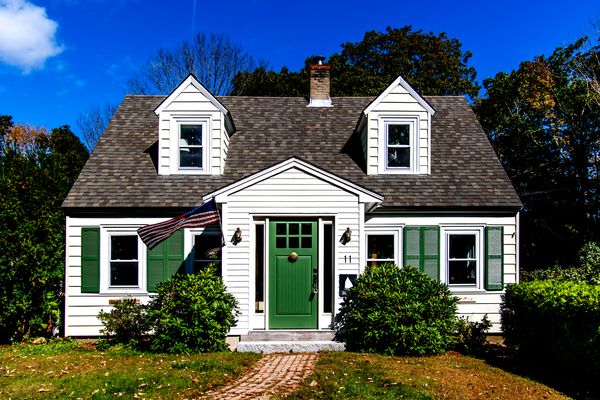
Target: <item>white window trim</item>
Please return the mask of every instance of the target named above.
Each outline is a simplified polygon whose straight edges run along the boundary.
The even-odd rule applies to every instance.
[[[400,256],[402,253],[402,228],[400,227],[372,227],[365,230],[364,238],[365,242],[365,260],[364,265],[368,265],[368,261],[377,261],[369,257],[368,250],[368,236],[373,235],[394,235],[394,260],[384,260],[384,262],[392,262],[396,265],[401,266],[400,260]]]
[[[186,115],[172,115],[170,126],[170,170],[171,174],[188,175],[203,175],[211,173],[212,134],[212,126],[210,116]],[[182,125],[202,125],[202,156],[203,164],[202,168],[186,167],[180,167],[180,137]]]
[[[120,294],[133,293],[147,293],[146,278],[146,257],[147,259],[146,247],[137,234],[137,227],[126,227],[122,228],[101,228],[100,235],[100,253],[101,257],[100,268],[100,293]],[[110,286],[110,245],[112,236],[127,236],[132,235],[137,236],[138,254],[138,286]]]
[[[420,118],[417,116],[393,116],[395,117],[382,116],[379,120],[379,136],[381,140],[378,141],[378,169],[380,174],[414,174],[419,173],[419,166]],[[409,125],[410,132],[409,135],[410,163],[410,167],[387,167],[387,160],[388,136],[388,127],[391,125]]]
[[[456,292],[485,292],[484,285],[484,267],[485,263],[484,233],[484,226],[458,226],[454,227],[441,227],[442,239],[440,250],[441,262],[442,267],[440,273],[440,281],[447,284],[451,291]],[[473,234],[476,236],[476,284],[455,284],[451,285],[448,283],[449,269],[449,236],[455,234],[464,234],[462,235]]]

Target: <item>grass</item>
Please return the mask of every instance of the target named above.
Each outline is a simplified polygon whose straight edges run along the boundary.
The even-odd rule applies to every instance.
[[[321,355],[314,373],[305,381],[301,387],[290,395],[287,399],[466,399],[504,399],[508,400],[521,399],[566,399],[570,398],[544,385],[510,373],[490,365],[482,360],[453,353],[431,357],[394,357],[378,355],[351,353],[326,353]]]
[[[247,353],[219,353],[178,356],[172,355],[145,353],[114,347],[106,351],[99,351],[94,346],[71,340],[61,340],[45,345],[18,345],[0,348],[0,399],[112,399],[116,398],[175,399],[198,398],[203,392],[231,382],[246,371],[261,356]],[[569,398],[543,384],[511,373],[509,368],[499,368],[484,360],[453,353],[431,357],[398,357],[353,353],[321,353],[315,370],[301,386],[286,398],[295,400],[312,399],[501,399],[564,399]]]
[[[117,398],[173,399],[194,398],[206,390],[229,383],[242,373],[258,359],[258,355],[235,353],[202,354],[181,356],[143,353],[116,347],[106,351],[98,351],[92,346],[85,346],[75,341],[67,340],[39,346],[25,345],[17,345],[0,349],[0,398],[5,399],[112,399]]]

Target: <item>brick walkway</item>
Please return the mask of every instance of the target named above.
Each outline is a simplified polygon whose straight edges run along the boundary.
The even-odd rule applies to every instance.
[[[214,392],[207,392],[203,399],[226,399],[230,400],[267,399],[273,394],[284,394],[292,391],[303,382],[304,379],[313,371],[317,358],[317,353],[289,354],[277,353],[275,354],[269,354],[260,359],[252,369],[245,375],[240,378],[231,385],[221,388]]]

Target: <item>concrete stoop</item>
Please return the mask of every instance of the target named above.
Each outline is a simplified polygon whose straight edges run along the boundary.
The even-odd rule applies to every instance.
[[[315,340],[307,341],[301,341],[297,340],[291,341],[273,341],[240,341],[237,345],[237,351],[240,352],[269,353],[304,353],[324,351],[345,351],[345,344],[340,342]]]
[[[344,343],[333,341],[334,336],[334,332],[330,330],[278,330],[262,331],[251,331],[246,335],[240,337],[240,341],[237,344],[237,352],[244,352],[269,353],[298,353],[328,351],[344,351],[345,347]]]

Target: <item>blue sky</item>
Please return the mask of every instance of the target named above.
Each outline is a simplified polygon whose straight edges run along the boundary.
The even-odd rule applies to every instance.
[[[463,50],[470,50],[473,54],[470,64],[478,70],[478,82],[500,71],[511,71],[521,62],[540,54],[550,54],[555,47],[568,44],[591,30],[590,21],[600,20],[600,4],[597,0],[565,1],[522,1],[507,0],[502,2],[402,1],[319,1],[313,2],[172,0],[168,1],[114,0],[0,0],[0,114],[13,115],[15,121],[53,128],[68,123],[77,134],[76,117],[94,105],[118,104],[126,92],[126,80],[158,48],[171,47],[192,36],[194,31],[225,33],[255,57],[266,61],[269,66],[277,70],[284,65],[295,71],[302,66],[306,56],[316,54],[329,55],[340,50],[340,43],[361,40],[366,31],[411,25],[415,28],[436,33],[445,32],[463,43]]]

